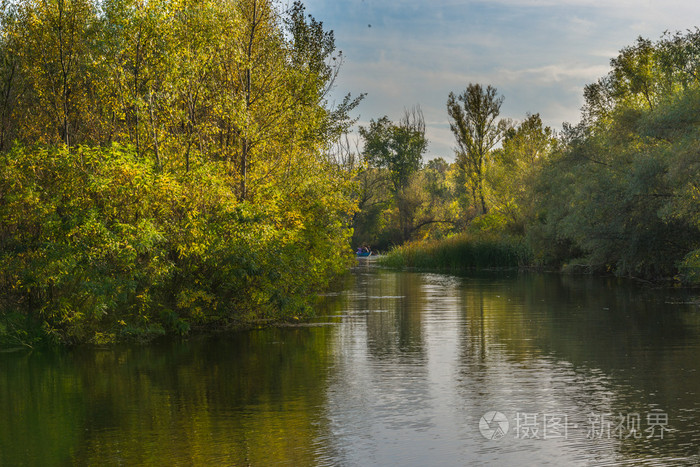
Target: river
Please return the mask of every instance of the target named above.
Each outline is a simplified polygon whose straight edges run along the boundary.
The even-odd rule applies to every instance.
[[[522,273],[455,275],[381,270],[370,260],[361,260],[338,291],[320,299],[317,320],[294,326],[97,349],[83,348],[59,351],[6,351],[0,354],[0,465],[385,465],[700,465],[700,311],[696,291],[659,289],[614,279]]]

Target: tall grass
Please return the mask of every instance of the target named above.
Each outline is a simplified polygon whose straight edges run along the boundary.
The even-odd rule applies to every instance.
[[[533,256],[530,249],[521,238],[509,236],[480,233],[465,233],[444,239],[412,242],[397,247],[392,250],[384,257],[380,259],[380,264],[391,267],[400,268],[412,267],[422,269],[448,269],[453,270],[470,269],[515,268],[526,266],[532,263]]]

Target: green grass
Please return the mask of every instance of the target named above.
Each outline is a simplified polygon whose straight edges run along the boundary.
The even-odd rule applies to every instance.
[[[469,269],[519,268],[531,264],[533,256],[531,251],[522,238],[509,236],[480,233],[463,233],[446,239],[412,242],[396,247],[380,260],[381,265],[397,268],[444,269],[454,270]]]

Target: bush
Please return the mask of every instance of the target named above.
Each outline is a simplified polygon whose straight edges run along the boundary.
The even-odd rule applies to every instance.
[[[679,265],[680,278],[683,282],[696,284],[700,284],[700,249],[698,249],[689,253],[681,262]]]
[[[0,313],[1,332],[9,339],[29,342],[11,329],[39,328],[44,338],[63,343],[102,342],[166,332],[182,334],[193,328],[234,325],[256,320],[285,319],[308,312],[308,299],[346,264],[347,257],[338,253],[346,248],[349,233],[341,218],[350,206],[323,176],[296,187],[294,197],[276,195],[274,186],[267,187],[264,198],[239,203],[232,189],[234,182],[223,163],[194,161],[190,172],[158,170],[150,162],[138,159],[129,147],[114,146],[107,149],[15,149],[4,157],[0,174],[0,287],[8,302]]]

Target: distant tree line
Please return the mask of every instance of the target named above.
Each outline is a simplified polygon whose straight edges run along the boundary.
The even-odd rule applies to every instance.
[[[611,60],[611,72],[586,88],[582,122],[575,126],[565,126],[555,149],[542,167],[530,189],[534,201],[529,219],[527,233],[540,261],[546,264],[567,265],[593,271],[612,271],[618,274],[653,279],[676,276],[687,281],[700,281],[700,133],[700,30],[666,35],[655,43],[641,38],[633,45],[622,49],[617,57]]]
[[[412,240],[448,237],[465,231],[497,233],[525,240],[532,252],[533,266],[585,272],[607,272],[647,279],[675,278],[691,282],[700,279],[700,82],[700,30],[665,35],[655,42],[640,38],[611,61],[610,73],[585,88],[582,120],[577,126],[566,124],[559,134],[543,124],[539,114],[528,114],[522,122],[499,118],[503,98],[494,87],[471,83],[461,94],[449,93],[447,109],[451,129],[455,137],[455,162],[449,164],[440,157],[423,165],[410,148],[426,148],[424,132],[411,133],[422,145],[406,145],[391,132],[408,131],[405,120],[394,125],[385,117],[363,129],[365,169],[360,172],[360,212],[355,215],[355,241],[386,248]],[[400,173],[411,174],[401,177],[400,189],[393,181]]]

